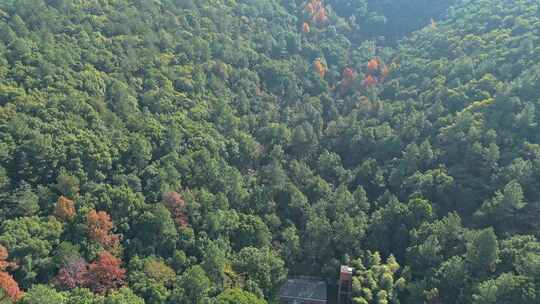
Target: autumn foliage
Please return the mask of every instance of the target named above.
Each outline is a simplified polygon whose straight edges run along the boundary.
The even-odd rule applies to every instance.
[[[7,250],[4,246],[0,245],[0,272],[5,271],[9,270],[7,269],[16,269],[17,267],[17,265],[13,262],[9,262],[7,261],[8,255],[9,255]]]
[[[54,280],[56,285],[65,289],[71,289],[79,287],[86,287],[97,293],[104,293],[110,290],[113,290],[123,285],[126,272],[121,266],[121,260],[115,257],[107,251],[102,251],[95,261],[89,264],[82,258],[75,258],[67,262],[60,270]]]
[[[15,301],[21,298],[22,297],[22,293],[18,286],[17,282],[15,281],[11,275],[6,272],[0,272],[0,288],[4,290],[6,296]]]
[[[328,20],[328,13],[322,1],[320,0],[312,0],[307,3],[305,7],[305,11],[309,14],[314,22],[319,23],[326,23]]]
[[[8,252],[6,248],[1,245],[0,246],[0,271],[5,271],[7,268],[12,266],[12,263],[7,262],[8,254]]]
[[[110,216],[105,211],[101,211],[97,212],[93,210],[88,213],[87,218],[87,226],[90,239],[99,243],[108,248],[116,248],[120,240],[119,235],[111,233],[113,226]]]
[[[107,251],[102,251],[99,255],[98,259],[89,265],[87,278],[88,286],[90,289],[97,293],[104,293],[109,290],[115,289],[123,285],[125,277],[126,271],[125,269],[121,268],[121,260],[115,257]]]
[[[364,79],[362,83],[365,87],[368,87],[376,85],[378,83],[377,78],[371,75],[367,75]]]
[[[340,94],[344,94],[350,87],[353,82],[356,78],[357,74],[355,70],[349,67],[348,67],[343,70],[342,75],[342,79],[340,85]]]
[[[16,268],[16,264],[14,263],[7,262],[8,252],[6,248],[0,245],[0,288],[4,290],[6,296],[15,301],[22,297],[22,292],[19,288],[18,284],[10,274],[6,272],[8,268]],[[5,299],[0,298],[0,302]]]
[[[325,75],[327,70],[326,66],[322,63],[320,59],[316,59],[313,65],[315,70],[320,76],[324,78]]]
[[[384,64],[380,62],[378,58],[374,58],[369,60],[367,64],[367,75],[363,81],[363,85],[367,87],[376,85],[383,82],[390,72],[389,68]]]
[[[310,27],[308,23],[306,22],[304,23],[303,24],[302,29],[303,33],[309,33],[310,31]]]
[[[186,205],[184,200],[180,194],[176,192],[169,192],[163,195],[163,200],[166,206],[171,213],[177,225],[181,227],[185,227],[189,225],[188,218],[186,212]]]
[[[60,270],[58,274],[55,279],[55,284],[67,289],[72,289],[78,287],[82,287],[87,286],[88,280],[88,263],[82,258],[76,258],[67,262]]]
[[[371,72],[377,71],[379,68],[379,62],[376,58],[372,59],[368,62],[367,67],[368,71]]]
[[[69,220],[73,218],[75,216],[76,212],[75,208],[74,203],[73,201],[64,196],[61,196],[58,200],[56,205],[55,212],[55,216],[60,219],[65,220]]]

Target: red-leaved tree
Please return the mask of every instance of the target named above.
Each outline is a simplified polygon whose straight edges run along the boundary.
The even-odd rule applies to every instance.
[[[186,204],[184,200],[180,194],[176,192],[168,192],[163,195],[163,200],[166,206],[171,213],[177,225],[181,227],[185,227],[189,225],[188,218],[186,211]]]
[[[121,267],[121,260],[115,257],[107,251],[102,251],[99,255],[98,259],[90,264],[88,268],[87,283],[88,287],[94,292],[102,294],[110,290],[113,290],[118,288],[124,284],[126,270]]]

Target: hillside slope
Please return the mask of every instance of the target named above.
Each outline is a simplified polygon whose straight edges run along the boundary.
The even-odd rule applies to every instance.
[[[0,0],[0,291],[0,302],[40,303],[274,303],[287,276],[313,275],[335,282],[340,264],[351,264],[359,270],[353,283],[354,303],[537,303],[540,299],[540,248],[537,219],[540,209],[540,140],[536,114],[540,93],[539,2],[523,0],[413,1],[380,1],[158,0],[154,1],[120,0],[79,1],[75,0]]]

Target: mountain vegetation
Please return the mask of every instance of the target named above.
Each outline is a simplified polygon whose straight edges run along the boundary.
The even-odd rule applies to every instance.
[[[0,303],[117,304],[174,304],[277,303],[279,289],[289,276],[306,275],[337,281],[340,264],[348,264],[358,269],[353,280],[353,302],[360,304],[409,303],[444,304],[540,303],[540,127],[537,122],[540,100],[540,2],[532,0],[455,0],[449,1],[395,0],[0,0]]]

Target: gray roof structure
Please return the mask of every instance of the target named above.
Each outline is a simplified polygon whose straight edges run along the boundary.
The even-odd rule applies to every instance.
[[[327,284],[325,281],[321,281],[314,278],[306,277],[290,278],[285,285],[283,285],[280,291],[280,295],[281,299],[293,300],[310,301],[310,303],[327,303],[328,298],[327,295]]]

